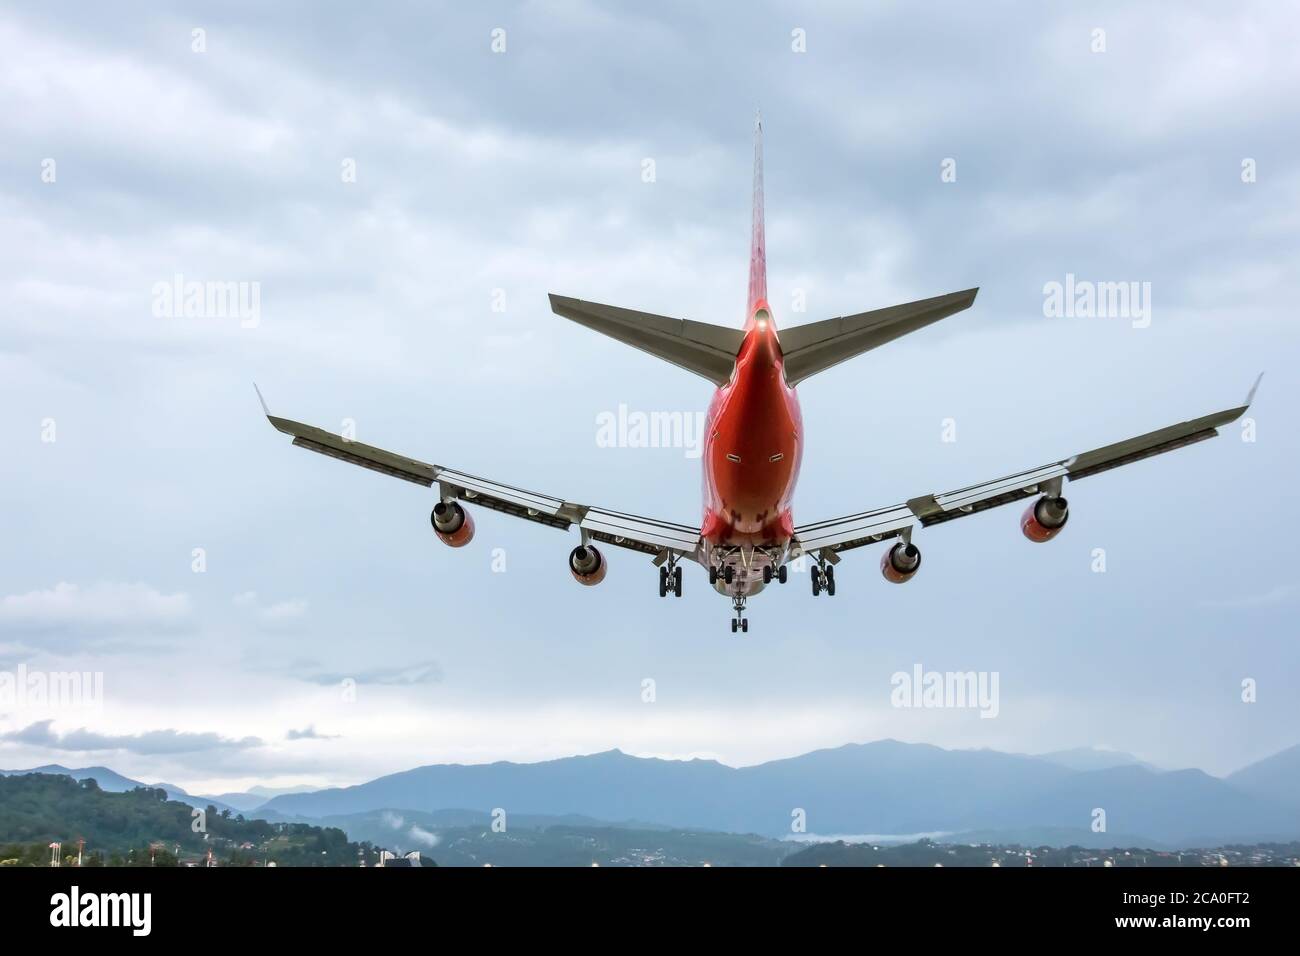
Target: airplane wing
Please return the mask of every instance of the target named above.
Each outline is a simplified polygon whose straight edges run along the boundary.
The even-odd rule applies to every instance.
[[[1219,427],[1235,421],[1249,408],[1259,383],[1257,378],[1244,405],[1190,420],[1023,472],[949,492],[913,497],[904,503],[795,527],[792,554],[826,552],[833,554],[899,536],[919,521],[923,528],[1043,493],[1059,494],[1062,480],[1074,481],[1216,436]]]
[[[784,329],[779,335],[787,384],[792,387],[811,376],[858,355],[969,308],[980,290],[973,288],[964,291]]]
[[[743,331],[691,320],[678,319],[553,294],[549,296],[553,311],[563,317],[662,359],[705,378],[719,387],[730,379],[736,357],[744,337]]]
[[[428,487],[437,484],[443,501],[453,498],[565,531],[576,525],[593,540],[656,556],[656,564],[666,558],[669,551],[697,561],[700,541],[699,528],[576,503],[431,464],[348,439],[313,426],[273,416],[258,389],[258,395],[268,419],[277,430],[292,437],[294,445],[400,479]]]

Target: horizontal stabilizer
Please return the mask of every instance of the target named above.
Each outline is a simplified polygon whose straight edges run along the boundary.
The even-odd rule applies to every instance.
[[[808,377],[893,340],[970,307],[979,291],[975,288],[959,292],[786,329],[780,333],[786,380],[791,388]]]
[[[701,376],[720,386],[728,381],[744,336],[743,331],[690,320],[679,319],[551,294],[549,298],[554,312],[579,324],[641,350]]]

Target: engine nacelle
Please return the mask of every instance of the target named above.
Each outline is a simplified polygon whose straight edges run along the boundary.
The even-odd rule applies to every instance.
[[[1020,520],[1021,529],[1026,538],[1037,543],[1045,542],[1055,537],[1065,526],[1069,518],[1068,503],[1063,497],[1051,497],[1046,495],[1041,497],[1025,510]]]
[[[573,576],[578,583],[588,586],[594,586],[604,580],[607,570],[607,563],[599,550],[591,545],[580,545],[571,552],[568,560],[569,568]]]
[[[909,543],[898,542],[882,555],[881,572],[885,579],[893,583],[905,583],[913,577],[921,565],[921,553],[917,547]]]
[[[472,517],[458,502],[439,502],[434,508],[431,514],[431,523],[435,532],[441,541],[451,547],[461,547],[466,545],[472,540],[475,528]]]

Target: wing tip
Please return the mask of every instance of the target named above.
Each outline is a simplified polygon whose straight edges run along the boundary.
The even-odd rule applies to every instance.
[[[1247,408],[1252,404],[1254,400],[1261,381],[1264,375],[1264,371],[1261,371],[1255,380],[1249,391],[1245,401],[1245,405]]]
[[[267,403],[256,382],[253,382],[253,386],[265,415],[269,419],[272,417]]]
[[[562,316],[567,317],[561,310],[565,308],[573,309],[582,303],[583,300],[573,297],[563,295],[551,292],[548,292],[548,301],[553,312]]]

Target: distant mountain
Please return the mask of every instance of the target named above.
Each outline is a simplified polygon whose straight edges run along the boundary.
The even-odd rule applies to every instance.
[[[225,804],[241,812],[250,812],[266,803],[268,798],[248,792],[233,792],[220,794],[214,796],[208,795],[197,798],[209,802]]]
[[[1136,844],[1180,846],[1260,839],[1293,839],[1300,834],[1300,819],[1283,805],[1198,771],[1161,772],[1130,759],[1119,765],[1087,770],[1072,769],[1060,760],[987,750],[953,750],[888,740],[855,744],[737,769],[709,760],[676,761],[637,758],[615,751],[530,764],[432,765],[387,776],[357,786],[275,797],[259,810],[285,818],[320,818],[395,809],[428,812],[456,808],[502,809],[511,815],[577,815],[603,821],[641,820],[657,825],[781,837],[791,835],[791,823],[802,815],[808,832],[825,835],[1033,831],[1068,834],[1071,842],[1091,831],[1094,808],[1105,809],[1107,830]],[[1065,761],[1086,764],[1093,759],[1068,751]]]
[[[310,792],[314,792],[320,789],[319,787],[303,785],[288,787],[275,787],[255,786],[248,789],[248,794],[268,799],[279,795]]]
[[[464,809],[446,809],[433,812],[383,809],[361,813],[314,818],[298,817],[290,818],[274,813],[265,814],[270,820],[278,822],[305,822],[342,829],[353,842],[365,842],[395,850],[427,850],[444,845],[444,835],[451,829],[470,831],[491,832],[492,818],[490,812]],[[634,829],[640,832],[665,831],[671,828],[632,821],[615,824],[574,814],[555,816],[515,814],[507,817],[508,832],[516,834],[525,830],[542,830],[554,827],[593,829]]]
[[[1230,784],[1252,795],[1282,803],[1296,810],[1300,810],[1300,744],[1238,770],[1226,778]]]
[[[106,767],[92,767],[72,769],[54,763],[28,769],[18,770],[0,770],[0,775],[11,776],[32,773],[39,773],[69,776],[78,781],[88,778],[95,779],[101,790],[108,792],[123,792],[139,787],[150,786],[132,779],[125,777]]]
[[[1291,839],[1300,834],[1300,818],[1280,805],[1242,792],[1226,782],[1197,770],[1158,772],[1136,765],[1076,773],[1042,790],[1012,794],[999,806],[986,808],[970,818],[970,828],[1070,827],[1088,830],[1095,811],[1104,810],[1106,831],[1141,836],[1140,843],[1174,846],[1210,846],[1226,842],[1256,842]]]
[[[307,825],[246,821],[209,814],[204,831],[195,833],[190,805],[169,799],[161,788],[131,788],[113,793],[100,787],[93,774],[75,782],[69,773],[9,773],[0,778],[0,865],[48,865],[51,842],[63,842],[65,855],[80,852],[76,841],[83,837],[89,865],[176,865],[178,857],[196,859],[211,851],[219,862],[234,865],[273,862],[278,866],[355,866],[369,848],[348,841],[342,830]],[[85,768],[97,772],[106,768]]]
[[[1111,828],[1104,832],[1094,832],[1089,825],[1068,827],[1036,826],[965,831],[943,836],[942,843],[968,845],[979,844],[1016,845],[1026,847],[1078,847],[1094,849],[1105,849],[1139,847],[1160,851],[1177,849],[1172,846]]]
[[[1116,767],[1136,765],[1151,770],[1158,770],[1155,766],[1140,760],[1131,754],[1118,751],[1082,747],[1041,754],[1040,758],[1077,771],[1103,770]]]
[[[509,813],[559,816],[575,814],[601,820],[637,819],[670,824],[678,816],[727,817],[730,780],[737,771],[710,760],[678,761],[632,758],[618,751],[529,764],[435,765],[390,775],[360,786],[275,797],[263,809],[290,816],[320,817],[394,808],[430,811],[454,808],[504,809]]]
[[[1203,867],[1209,865],[1295,867],[1300,860],[1300,843],[1227,846],[1174,851],[1139,845],[1112,844],[1105,847],[1037,841],[1014,844],[963,843],[954,841],[936,842],[923,840],[907,844],[889,845],[836,842],[813,844],[783,858],[781,865],[791,867],[876,867],[1029,867]]]
[[[68,776],[75,780],[94,779],[101,790],[112,793],[128,791],[142,787],[164,790],[170,800],[186,803],[193,807],[205,808],[212,804],[219,810],[230,810],[236,813],[240,808],[206,797],[193,797],[180,787],[164,783],[150,784],[126,777],[106,767],[67,768],[56,763],[28,769],[12,770],[0,770],[0,776],[10,776],[37,773]]]
[[[1183,847],[1297,838],[1300,834],[1300,747],[1294,747],[1220,780],[1197,770],[1161,771],[1127,754],[1085,748],[1035,756],[986,750],[957,750],[887,740],[828,749],[739,769],[710,760],[682,761],[632,757],[617,750],[528,764],[430,765],[386,776],[357,786],[273,795],[266,802],[258,791],[197,798],[176,787],[164,787],[173,799],[273,821],[328,823],[346,830],[352,838],[417,848],[437,829],[486,826],[494,809],[505,811],[507,826],[522,829],[557,825],[692,829],[789,839],[793,823],[802,821],[809,835],[854,837],[937,833],[961,842],[1040,842],[1049,845]],[[102,767],[71,769],[55,765],[37,770],[96,780],[103,789],[122,791],[145,785]],[[1096,809],[1105,810],[1105,831],[1092,830]]]
[[[227,805],[243,812],[249,812],[262,806],[270,799],[278,795],[312,792],[320,788],[308,786],[301,786],[278,788],[255,786],[244,792],[233,792],[220,794],[213,796],[203,796],[196,799],[218,802],[221,805]]]

